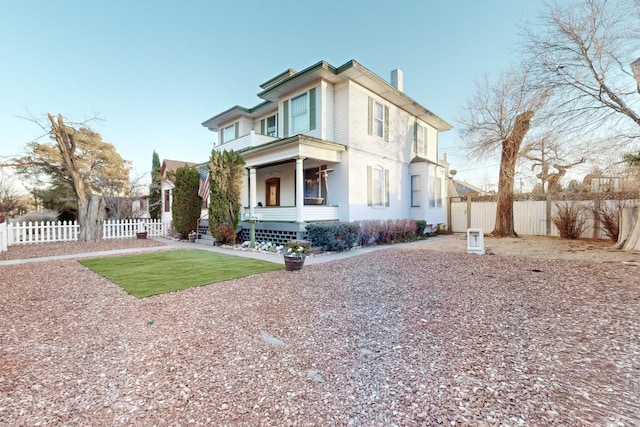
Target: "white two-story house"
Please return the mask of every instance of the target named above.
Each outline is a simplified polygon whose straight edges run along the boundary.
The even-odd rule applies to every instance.
[[[247,163],[242,202],[245,207],[243,219],[255,218],[257,240],[281,241],[302,236],[307,223],[314,221],[351,221],[373,219],[408,219],[424,220],[432,227],[446,223],[445,205],[448,164],[438,158],[438,133],[452,129],[451,125],[402,92],[402,71],[394,70],[389,83],[354,60],[337,67],[321,61],[300,72],[290,69],[260,85],[263,90],[257,94],[262,102],[251,108],[235,106],[208,119],[201,124],[218,134],[216,150],[232,150],[241,154]],[[249,222],[241,222],[246,239]]]

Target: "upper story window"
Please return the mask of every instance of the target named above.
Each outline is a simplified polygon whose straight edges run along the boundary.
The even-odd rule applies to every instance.
[[[223,129],[222,135],[222,139],[221,143],[224,143],[235,139],[238,138],[239,134],[239,128],[238,123],[234,123],[234,124],[227,126]]]
[[[266,121],[266,135],[273,137],[277,136],[277,124],[276,115],[267,118]]]
[[[291,100],[291,126],[292,134],[296,134],[301,132],[307,130],[309,126],[308,113],[309,112],[308,105],[308,97],[306,93]]]
[[[384,137],[384,106],[378,102],[374,102],[373,113],[373,131],[375,136]]]
[[[425,131],[424,127],[421,126],[417,124],[415,126],[415,147],[414,149],[416,153],[420,155],[424,154],[425,150]]]
[[[267,118],[260,121],[260,133],[267,136],[276,137],[278,132],[277,131],[277,115],[273,115]]]
[[[381,103],[369,97],[368,118],[368,134],[379,137],[384,138],[385,142],[389,140],[389,108]]]
[[[283,113],[284,111],[283,123],[284,137],[301,133],[316,129],[316,88],[312,88],[307,92],[291,99],[283,101]]]

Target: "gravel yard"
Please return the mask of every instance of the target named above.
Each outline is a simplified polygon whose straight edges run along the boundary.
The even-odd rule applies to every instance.
[[[441,425],[577,425],[640,425],[640,267],[632,265],[509,256],[483,256],[429,249],[425,244],[385,249],[339,260],[305,266],[301,272],[279,271],[139,300],[70,259],[0,267],[0,425],[244,425],[249,426],[318,425],[386,426]],[[131,240],[130,245],[152,244]]]

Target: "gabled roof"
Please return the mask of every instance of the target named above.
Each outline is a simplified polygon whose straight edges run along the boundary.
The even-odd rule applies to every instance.
[[[205,121],[202,125],[214,131],[218,130],[218,126],[243,115],[250,116],[267,105],[277,103],[280,98],[285,96],[289,93],[321,79],[332,83],[336,83],[347,80],[352,80],[422,120],[440,131],[448,131],[453,127],[444,120],[430,111],[371,71],[354,60],[352,60],[336,68],[325,61],[321,61],[299,72],[290,69],[269,80],[261,85],[264,90],[257,95],[266,101],[253,108],[249,109],[237,106],[223,112]],[[264,115],[265,110],[259,112]]]
[[[185,166],[194,166],[198,164],[198,163],[182,161],[174,160],[164,159],[160,169],[160,175],[164,177],[167,172],[174,172],[179,168]]]

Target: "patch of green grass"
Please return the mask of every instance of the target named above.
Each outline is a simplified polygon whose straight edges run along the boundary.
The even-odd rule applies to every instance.
[[[107,278],[120,286],[132,295],[140,298],[218,282],[284,268],[283,265],[254,259],[201,250],[175,250],[133,255],[81,260],[80,263],[98,274]]]

